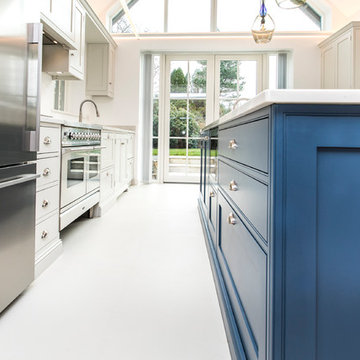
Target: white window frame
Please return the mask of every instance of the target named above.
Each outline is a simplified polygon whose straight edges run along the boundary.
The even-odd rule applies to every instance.
[[[162,134],[162,139],[159,138],[159,148],[158,152],[160,153],[160,141],[162,144],[162,149],[161,153],[162,161],[162,171],[159,171],[159,178],[161,182],[185,182],[194,183],[194,178],[189,177],[183,177],[169,176],[168,170],[169,158],[170,158],[169,151],[170,138],[169,134],[170,128],[170,123],[169,119],[170,113],[170,65],[171,61],[180,61],[207,60],[207,75],[206,92],[207,96],[206,103],[206,118],[210,122],[212,122],[213,116],[214,100],[213,96],[214,80],[214,56],[206,54],[172,55],[174,54],[165,56],[165,77],[164,79],[165,83],[163,96],[164,102],[164,113],[162,117],[159,116],[159,134]]]
[[[264,89],[268,88],[269,76],[269,68],[268,55],[278,55],[278,52],[271,52],[261,53],[213,54],[200,54],[196,53],[182,54],[155,53],[160,56],[159,118],[158,137],[158,162],[159,166],[158,173],[158,179],[153,182],[162,183],[168,179],[165,173],[166,166],[169,160],[169,126],[170,102],[170,61],[175,60],[199,60],[203,59],[207,60],[207,94],[209,94],[207,98],[206,125],[218,119],[219,109],[220,81],[220,60],[256,60],[258,76],[257,79],[257,92],[261,92]],[[174,176],[171,181],[176,181]]]
[[[219,115],[220,103],[220,61],[226,60],[243,61],[257,61],[257,77],[256,92],[257,94],[265,88],[268,81],[268,71],[266,71],[267,55],[257,54],[239,54],[235,55],[215,55],[215,80],[214,87],[215,85],[214,98],[215,98],[214,105],[214,115],[217,119]]]

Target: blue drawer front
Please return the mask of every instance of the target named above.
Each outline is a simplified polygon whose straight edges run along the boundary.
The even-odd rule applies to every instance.
[[[264,119],[240,125],[219,131],[219,155],[221,155],[266,173],[268,173],[269,168],[268,164],[269,140],[269,118]],[[233,149],[229,147],[230,141],[234,141],[235,141],[237,148]]]
[[[223,196],[219,193],[218,197],[219,209],[219,238],[218,257],[224,279],[243,344],[248,360],[253,360],[257,359],[266,360],[266,320],[267,256],[260,247],[249,232],[235,212],[227,202]],[[228,223],[228,215],[232,213],[236,223],[232,225]]]
[[[268,238],[267,234],[268,220],[268,186],[219,160],[219,183],[221,187],[234,202],[234,204],[238,207],[254,226],[266,241]],[[230,190],[230,183],[234,180],[237,190]]]

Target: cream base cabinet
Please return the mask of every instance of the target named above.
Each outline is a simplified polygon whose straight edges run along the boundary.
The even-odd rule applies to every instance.
[[[128,184],[129,185],[133,184],[134,180],[134,134],[129,134],[127,138],[127,167],[126,180]]]
[[[75,41],[74,26],[75,0],[41,0],[41,19],[44,25],[44,30],[50,34],[53,37],[66,45],[71,49],[76,49]]]
[[[90,44],[87,45],[87,59],[86,94],[92,96],[103,96],[114,97],[114,78],[115,56],[115,49],[109,43],[97,44]]]
[[[51,123],[41,122],[40,127],[40,146],[37,158],[37,172],[40,176],[37,180],[36,207],[35,247],[35,277],[37,277],[59,257],[62,251],[62,243],[60,239],[59,226],[60,183],[60,139],[61,129],[60,125]]]
[[[360,89],[360,22],[352,22],[332,35],[326,40],[319,44],[321,51],[321,86],[325,89]]]
[[[100,203],[95,209],[94,216],[100,216],[106,212],[114,203],[121,194],[128,189],[132,182],[133,176],[133,167],[134,157],[133,144],[134,132],[128,131],[113,128],[112,130],[102,130],[101,143],[102,147],[101,154],[100,196]],[[131,148],[129,141],[131,138]],[[129,160],[129,154],[131,157]]]

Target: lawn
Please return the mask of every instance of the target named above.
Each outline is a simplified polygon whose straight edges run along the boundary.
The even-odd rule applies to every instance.
[[[186,156],[186,149],[170,149],[170,156]],[[188,155],[191,156],[200,156],[201,154],[201,149],[188,149]],[[158,149],[153,149],[153,154],[154,156],[158,155]],[[211,156],[216,156],[216,150],[211,150]]]

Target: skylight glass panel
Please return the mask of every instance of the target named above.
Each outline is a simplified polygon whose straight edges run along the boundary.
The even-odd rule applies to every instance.
[[[168,9],[168,32],[209,32],[210,30],[211,4],[211,0],[169,0]]]
[[[218,1],[217,10],[217,30],[221,32],[232,31],[250,31],[254,19],[259,11],[259,1],[232,0],[223,0]],[[278,7],[275,1],[267,1],[266,6],[268,11],[275,23],[275,31],[320,31],[320,23],[306,13],[306,10],[300,8],[291,10],[282,9]]]
[[[164,0],[133,0],[128,3],[131,18],[135,25],[137,32],[141,33],[164,32]],[[113,19],[113,25],[112,32],[117,33],[131,33],[133,32],[127,17],[123,11],[119,11],[121,12]]]

